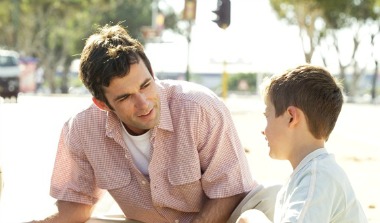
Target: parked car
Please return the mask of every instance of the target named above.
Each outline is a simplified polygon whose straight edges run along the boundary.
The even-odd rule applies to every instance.
[[[19,80],[21,71],[19,65],[19,55],[17,52],[8,50],[0,50],[0,97],[6,98],[10,98],[15,97],[16,101],[18,96],[19,91],[20,79]]]

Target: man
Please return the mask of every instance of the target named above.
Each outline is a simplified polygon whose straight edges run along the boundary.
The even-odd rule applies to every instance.
[[[212,92],[206,88],[192,83],[181,81],[162,81],[155,79],[150,63],[139,42],[131,38],[121,25],[110,26],[106,25],[87,39],[80,61],[80,78],[92,95],[94,104],[65,123],[61,135],[51,182],[51,195],[57,199],[58,213],[41,222],[86,222],[90,217],[94,206],[106,189],[111,194],[127,218],[143,222],[226,222],[235,208],[248,192],[258,186],[251,176],[248,164],[229,111],[221,100]]]

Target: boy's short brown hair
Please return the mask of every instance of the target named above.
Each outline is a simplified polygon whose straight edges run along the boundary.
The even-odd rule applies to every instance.
[[[277,117],[283,114],[289,106],[294,106],[300,109],[304,112],[309,129],[315,138],[327,140],[335,125],[341,110],[343,103],[343,96],[340,83],[325,69],[321,67],[308,64],[287,70],[284,74],[274,76],[268,80],[271,81],[266,84],[263,92],[265,99],[273,103],[276,117]]]

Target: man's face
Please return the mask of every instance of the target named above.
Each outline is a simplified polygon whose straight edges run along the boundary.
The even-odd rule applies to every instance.
[[[131,65],[129,73],[124,77],[112,79],[109,86],[104,88],[105,95],[110,104],[113,108],[113,112],[120,118],[128,132],[133,135],[139,135],[144,133],[151,129],[159,123],[160,111],[160,101],[156,85],[152,76],[149,72],[144,63],[141,61],[137,64]],[[112,111],[105,104],[101,102],[104,110]]]

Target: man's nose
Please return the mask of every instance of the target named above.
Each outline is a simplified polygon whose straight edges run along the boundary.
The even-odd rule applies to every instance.
[[[147,107],[149,104],[149,103],[145,95],[146,94],[140,93],[138,93],[134,95],[135,97],[135,107],[140,109],[143,108]]]

